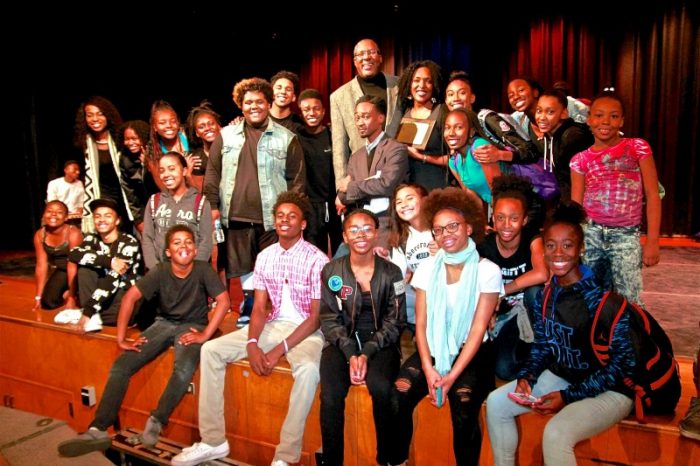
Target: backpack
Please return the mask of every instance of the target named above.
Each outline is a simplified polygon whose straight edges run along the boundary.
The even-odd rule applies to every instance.
[[[630,336],[636,357],[635,373],[623,381],[635,394],[635,414],[638,421],[643,422],[644,412],[652,414],[673,414],[681,394],[681,388],[677,362],[675,361],[671,342],[663,329],[649,312],[634,303],[630,303],[618,293],[606,291],[596,311],[591,329],[590,337],[593,350],[600,363],[605,365],[609,357],[608,350],[616,323],[625,311],[629,312],[630,328]]]
[[[489,109],[482,109],[478,114],[478,120],[488,141],[502,149],[509,150],[531,159],[537,158],[538,162],[521,164],[515,163],[504,164],[508,173],[529,179],[533,185],[533,190],[545,200],[555,199],[560,194],[556,178],[553,172],[545,168],[543,159],[540,155],[538,150],[531,142],[529,137],[515,121],[509,115],[501,114]]]
[[[636,363],[633,375],[624,379],[623,383],[634,392],[635,416],[639,422],[643,422],[645,412],[652,414],[668,414],[674,411],[681,395],[681,389],[678,365],[674,358],[671,342],[659,323],[644,309],[634,303],[630,303],[622,296],[615,292],[607,291],[603,296],[595,312],[591,326],[590,335],[591,348],[601,365],[606,366],[609,359],[609,347],[617,323],[625,311],[629,312],[630,336],[636,359]],[[544,319],[548,300],[551,293],[551,286],[546,286],[542,307],[542,318]]]
[[[195,204],[197,229],[199,229],[199,225],[201,218],[204,203],[203,202],[205,198],[203,194],[197,193],[195,200]],[[150,202],[151,212],[153,216],[160,202],[161,193],[159,192],[150,197]]]

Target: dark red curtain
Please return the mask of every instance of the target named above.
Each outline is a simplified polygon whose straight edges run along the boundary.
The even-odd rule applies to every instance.
[[[400,74],[402,68],[413,60],[431,58],[443,66],[446,74],[453,69],[464,69],[472,74],[477,84],[477,106],[509,111],[504,89],[512,76],[525,75],[536,78],[545,88],[560,80],[566,80],[575,96],[591,98],[608,86],[614,86],[626,105],[625,132],[627,136],[644,138],[650,142],[654,150],[658,172],[667,194],[663,202],[662,234],[692,234],[700,230],[700,202],[695,201],[700,188],[697,180],[698,136],[700,129],[700,37],[698,7],[683,1],[671,1],[635,12],[629,5],[611,10],[550,12],[546,14],[526,13],[516,21],[507,22],[509,29],[502,31],[503,22],[495,32],[490,21],[481,26],[474,24],[464,31],[449,33],[444,29],[415,31],[398,28],[390,34],[379,31],[373,37],[378,40],[383,51],[386,73]],[[309,60],[301,66],[302,82],[328,95],[353,76],[352,48],[358,37],[333,39],[311,47]]]

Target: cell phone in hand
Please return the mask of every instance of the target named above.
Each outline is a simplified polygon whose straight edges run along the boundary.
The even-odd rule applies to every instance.
[[[436,405],[439,409],[442,405],[442,387],[437,387],[436,390]]]
[[[538,403],[542,400],[532,395],[528,395],[523,393],[515,392],[509,392],[508,397],[513,401],[521,405],[531,407],[533,403]]]

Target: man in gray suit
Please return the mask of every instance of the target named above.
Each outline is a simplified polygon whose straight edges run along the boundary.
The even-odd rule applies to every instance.
[[[363,39],[356,43],[353,54],[354,64],[357,72],[357,76],[333,92],[330,97],[333,162],[336,184],[347,175],[347,165],[350,155],[366,145],[366,141],[359,133],[355,125],[355,106],[358,99],[364,95],[376,96],[384,100],[387,104],[385,131],[388,136],[394,138],[397,132],[401,117],[398,107],[398,94],[397,77],[386,75],[380,71],[383,59],[379,48],[375,41],[368,39]]]

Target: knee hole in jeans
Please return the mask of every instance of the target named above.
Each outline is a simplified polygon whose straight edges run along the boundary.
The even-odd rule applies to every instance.
[[[411,387],[411,383],[408,378],[402,377],[398,378],[395,382],[396,389],[400,392],[404,393],[408,392]]]
[[[456,390],[456,393],[458,397],[459,402],[462,403],[469,403],[471,399],[472,388],[467,386],[468,387],[462,387]]]

